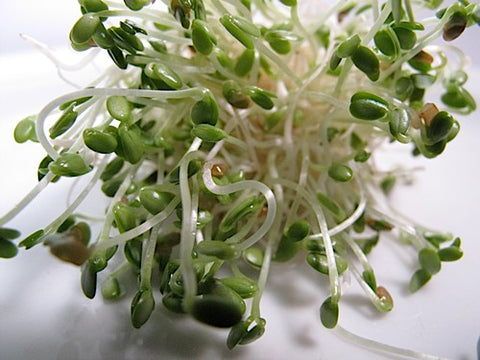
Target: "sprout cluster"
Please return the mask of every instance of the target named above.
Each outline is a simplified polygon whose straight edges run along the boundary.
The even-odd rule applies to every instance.
[[[395,183],[396,174],[379,172],[370,158],[379,145],[396,141],[410,147],[414,156],[437,157],[456,136],[461,125],[450,113],[469,113],[477,107],[466,87],[465,58],[457,51],[457,61],[449,61],[447,47],[431,44],[442,36],[445,43],[456,39],[467,28],[480,23],[480,5],[463,0],[441,8],[442,1],[334,1],[314,19],[303,20],[296,0],[173,0],[160,4],[150,0],[124,0],[123,4],[106,0],[79,0],[82,15],[69,32],[72,46],[77,52],[99,47],[108,53],[113,63],[99,79],[81,90],[53,100],[35,117],[26,118],[17,125],[14,135],[16,142],[39,141],[47,154],[38,167],[38,184],[16,208],[0,219],[0,227],[9,221],[46,186],[67,177],[88,176],[88,184],[57,219],[21,240],[18,245],[27,249],[43,242],[57,258],[81,266],[81,286],[88,299],[96,296],[98,290],[108,300],[131,296],[131,324],[138,329],[149,319],[159,295],[166,309],[187,315],[212,326],[230,328],[226,346],[230,348],[256,340],[264,333],[267,321],[261,316],[261,296],[268,284],[270,263],[304,259],[330,286],[318,313],[325,328],[334,328],[339,320],[343,273],[351,272],[378,311],[387,312],[393,308],[393,299],[366,257],[388,232],[418,252],[418,270],[411,277],[409,288],[415,292],[440,270],[442,262],[458,260],[462,255],[460,240],[406,220],[389,205],[388,195]],[[100,231],[92,231],[87,217],[75,211],[98,183],[109,202]],[[0,257],[15,257],[20,232],[3,226],[0,230]],[[431,86],[443,84],[442,105],[429,101]],[[136,294],[127,294],[125,283],[132,274],[138,278]],[[435,9],[430,18],[416,19],[420,7]]]

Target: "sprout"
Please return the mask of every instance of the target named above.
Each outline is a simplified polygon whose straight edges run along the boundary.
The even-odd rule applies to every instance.
[[[49,130],[50,136],[52,139],[56,138],[61,135],[69,129],[74,123],[79,113],[73,110],[75,103],[71,103],[64,111],[61,117],[57,121]]]
[[[393,310],[393,298],[380,281],[387,270],[370,264],[369,256],[385,238],[398,238],[406,250],[400,257],[412,255],[419,267],[404,283],[415,293],[442,270],[442,262],[458,261],[463,255],[460,238],[428,229],[394,211],[387,196],[408,170],[379,171],[377,154],[394,142],[413,149],[414,154],[433,159],[445,151],[461,129],[456,115],[476,111],[476,102],[469,90],[462,52],[453,63],[441,43],[428,48],[439,36],[451,42],[478,21],[478,4],[460,1],[423,20],[419,7],[438,8],[441,1],[337,1],[320,17],[307,21],[296,1],[128,0],[118,3],[99,0],[79,0],[81,16],[69,32],[72,48],[82,52],[94,47],[108,54],[113,65],[87,87],[55,99],[39,112],[20,121],[12,133],[17,143],[34,142],[45,152],[37,170],[38,185],[16,206],[0,219],[0,258],[13,258],[20,248],[29,249],[43,242],[54,256],[81,268],[80,286],[87,298],[94,299],[99,284],[103,298],[111,300],[130,295],[132,327],[141,328],[152,316],[158,289],[161,295],[161,307],[211,326],[230,329],[225,343],[229,349],[258,340],[267,329],[261,302],[271,277],[279,276],[270,267],[303,260],[311,269],[307,272],[291,267],[300,276],[318,276],[327,286],[318,286],[321,323],[327,328],[337,328],[345,277],[354,277],[375,309],[384,313]],[[46,187],[67,177],[86,178],[55,220],[17,242],[21,232],[3,226],[13,219]],[[81,205],[90,195],[106,197],[93,203],[101,208],[100,226],[92,226],[95,220]],[[439,104],[431,102],[440,82],[444,89]],[[138,280],[134,292],[125,275],[126,269]],[[315,13],[317,4],[313,2],[308,9]]]
[[[192,24],[192,41],[193,45],[197,51],[205,55],[209,55],[212,51],[217,42],[216,38],[206,22],[198,19],[195,19]]]
[[[337,324],[339,316],[339,308],[338,303],[334,302],[330,296],[322,304],[320,310],[320,316],[322,324],[327,328],[334,328]]]
[[[14,130],[14,138],[17,143],[23,143],[29,140],[34,141],[38,141],[36,137],[35,130],[35,116],[29,116],[19,122],[16,126]]]
[[[206,295],[201,298],[195,299],[195,300],[192,306],[191,313],[194,318],[202,322],[215,327],[224,328],[229,328],[237,324],[241,320],[242,312],[235,303],[224,297],[216,295]]]
[[[106,154],[114,152],[117,148],[118,142],[114,132],[102,131],[97,129],[89,128],[84,130],[82,134],[85,145],[92,150],[96,152]]]
[[[380,66],[379,61],[377,57],[373,51],[367,47],[363,46],[360,46],[354,50],[351,55],[351,58],[356,67],[361,71],[366,74],[368,78],[372,81],[378,80],[380,73]]]
[[[100,21],[99,17],[92,14],[85,14],[75,23],[70,33],[70,40],[75,44],[82,44],[87,42],[92,36],[95,32],[101,21]]]
[[[364,120],[374,120],[381,119],[385,117],[389,111],[389,104],[383,99],[373,94],[366,92],[358,92],[351,97],[349,110],[351,114],[355,117]]]

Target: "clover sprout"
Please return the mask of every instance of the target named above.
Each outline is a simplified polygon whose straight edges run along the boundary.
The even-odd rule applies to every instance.
[[[81,267],[81,288],[88,299],[100,295],[111,301],[127,296],[131,298],[131,323],[136,329],[144,325],[158,305],[212,326],[231,329],[225,343],[229,349],[258,340],[268,328],[268,319],[262,317],[261,298],[269,283],[271,263],[303,260],[328,287],[319,306],[321,324],[333,329],[341,319],[343,275],[351,273],[375,308],[384,313],[392,310],[394,304],[381,270],[372,268],[367,255],[386,237],[409,239],[404,257],[416,253],[412,260],[420,266],[404,282],[413,293],[433,279],[445,262],[457,261],[463,254],[458,237],[405,220],[392,207],[387,196],[396,183],[394,171],[387,176],[377,171],[371,159],[380,143],[399,142],[418,156],[439,157],[461,128],[455,114],[466,114],[476,109],[475,101],[468,91],[463,54],[458,50],[459,61],[451,63],[441,42],[451,42],[479,23],[479,4],[462,1],[441,7],[442,1],[330,1],[319,18],[300,14],[297,1],[277,0],[175,0],[159,2],[148,0],[81,0],[79,19],[72,27],[69,38],[75,51],[99,48],[108,54],[113,65],[97,81],[51,102],[42,111],[19,122],[13,135],[16,142],[37,141],[46,154],[38,168],[39,184],[15,208],[0,219],[0,258],[14,258],[20,246],[26,249],[44,243],[55,257]],[[18,230],[5,227],[42,189],[65,177],[86,177],[90,181],[58,218],[23,238]],[[77,209],[98,182],[109,203],[99,230]],[[137,275],[137,288],[131,293],[122,274],[128,269]],[[435,86],[444,86],[443,102],[431,103]],[[154,279],[159,275],[161,303],[156,305]],[[432,12],[427,19],[416,18],[422,7]]]

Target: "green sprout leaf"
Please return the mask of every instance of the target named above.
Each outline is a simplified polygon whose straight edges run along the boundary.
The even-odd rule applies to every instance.
[[[338,303],[334,301],[331,297],[328,297],[322,304],[320,308],[320,315],[321,321],[324,326],[329,329],[334,328],[337,324],[339,316],[339,308]]]
[[[213,240],[209,241],[203,241],[198,244],[196,248],[197,252],[204,255],[211,256],[215,257],[222,260],[229,260],[238,257],[238,253],[234,245],[226,243],[222,241],[216,241]]]
[[[346,182],[350,181],[353,177],[353,170],[349,167],[345,165],[341,164],[332,164],[328,169],[328,174],[330,177],[336,181],[341,182]]]
[[[79,154],[73,153],[65,153],[60,155],[57,159],[51,162],[48,167],[51,172],[57,176],[74,177],[80,176],[85,174],[91,171],[92,167],[86,164],[83,158]]]
[[[378,31],[374,36],[374,40],[375,44],[379,51],[388,56],[395,57],[398,53],[398,49],[394,38],[395,34],[389,29],[391,28],[387,28]]]
[[[164,210],[172,200],[174,198],[174,194],[164,191],[161,186],[155,185],[147,186],[141,188],[139,194],[139,198],[142,205],[149,212],[154,215]]]
[[[234,303],[228,299],[217,295],[207,295],[200,298],[196,298],[193,303],[192,308],[190,311],[193,317],[199,321],[212,326],[222,328],[229,328],[240,322],[242,315],[242,310]]]
[[[143,289],[138,291],[132,301],[131,306],[131,320],[132,324],[135,328],[139,328],[146,323],[154,309],[155,303],[151,289]]]
[[[337,56],[341,58],[345,58],[349,57],[359,48],[361,41],[361,40],[358,34],[353,35],[353,36],[339,44],[339,45],[336,51]]]
[[[389,112],[389,104],[382,98],[378,96],[368,92],[358,92],[351,97],[349,109],[351,114],[355,117],[359,119],[366,120],[376,120],[384,118]]]
[[[305,220],[298,220],[290,225],[285,235],[291,240],[296,242],[302,240],[308,235],[310,231],[310,227],[309,223]]]
[[[66,132],[74,123],[79,113],[73,110],[75,104],[73,102],[69,107],[65,109],[62,115],[57,121],[49,130],[50,138],[54,139]]]
[[[436,250],[429,248],[424,248],[418,253],[419,262],[422,268],[429,273],[433,275],[439,272],[441,268],[441,260]]]
[[[217,124],[218,118],[218,106],[216,101],[214,97],[209,93],[200,100],[193,105],[191,112],[191,117],[192,121],[195,125],[204,124],[208,124],[213,126]]]
[[[355,49],[351,55],[351,58],[355,66],[361,71],[366,74],[368,78],[372,81],[378,80],[380,73],[380,66],[379,61],[377,57],[373,51],[367,47],[363,46],[359,46],[359,47]]]
[[[200,124],[195,126],[192,130],[192,135],[196,136],[206,142],[217,142],[224,139],[228,136],[223,130],[211,125],[207,124]]]
[[[420,269],[415,272],[410,281],[409,286],[409,291],[413,293],[417,291],[422,287],[430,280],[432,276],[427,270],[423,269]]]
[[[97,28],[101,23],[101,19],[93,14],[89,13],[82,16],[74,25],[70,33],[70,40],[75,44],[81,44],[87,42],[92,36],[95,32]]]
[[[192,23],[191,29],[192,33],[192,42],[196,50],[200,53],[204,55],[208,55],[212,53],[214,46],[218,43],[215,36],[209,27],[207,22],[198,19],[194,19]]]
[[[117,149],[118,142],[114,132],[110,131],[103,131],[93,128],[89,128],[84,130],[82,134],[85,145],[92,150],[98,153],[108,154],[113,152]]]
[[[37,137],[35,131],[35,116],[29,116],[20,121],[16,126],[14,130],[14,138],[17,143],[23,143],[29,140],[31,141],[38,142]]]
[[[12,258],[16,256],[18,252],[18,248],[17,247],[14,243],[3,237],[0,237],[0,257],[3,258]]]

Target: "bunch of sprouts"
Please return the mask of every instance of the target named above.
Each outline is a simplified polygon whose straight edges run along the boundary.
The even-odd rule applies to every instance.
[[[395,183],[396,173],[378,171],[371,155],[386,143],[399,142],[410,148],[413,156],[436,157],[442,153],[461,127],[451,113],[466,114],[475,110],[475,101],[466,89],[465,56],[450,45],[432,45],[438,38],[444,43],[455,40],[466,28],[480,23],[480,5],[463,0],[448,5],[436,0],[359,0],[331,2],[322,12],[309,2],[316,17],[303,21],[296,0],[166,0],[161,3],[149,0],[78,0],[82,15],[69,32],[72,47],[79,52],[99,48],[108,53],[113,63],[93,84],[53,100],[36,116],[23,119],[14,130],[16,142],[37,141],[47,153],[38,168],[38,185],[13,209],[0,219],[0,226],[4,226],[46,187],[66,177],[87,177],[88,183],[59,217],[16,244],[19,230],[0,227],[0,257],[15,257],[19,247],[48,246],[54,256],[81,267],[81,287],[87,298],[95,298],[98,289],[103,297],[112,301],[128,295],[126,282],[132,274],[138,279],[136,293],[131,295],[131,322],[138,329],[148,320],[160,295],[162,304],[171,311],[186,314],[206,324],[231,330],[226,340],[229,348],[257,340],[265,331],[266,321],[261,314],[261,297],[266,288],[271,263],[304,260],[330,285],[319,312],[323,326],[334,329],[338,322],[344,272],[351,273],[376,308],[383,313],[393,309],[393,300],[385,285],[377,284],[377,275],[367,256],[388,232],[418,252],[418,269],[410,276],[409,291],[416,292],[441,270],[441,263],[462,258],[461,239],[411,222],[390,207],[388,195]],[[99,231],[77,208],[99,183],[108,202]],[[429,101],[430,89],[437,84],[444,88],[439,105]],[[428,10],[430,17],[416,19],[420,9]]]

